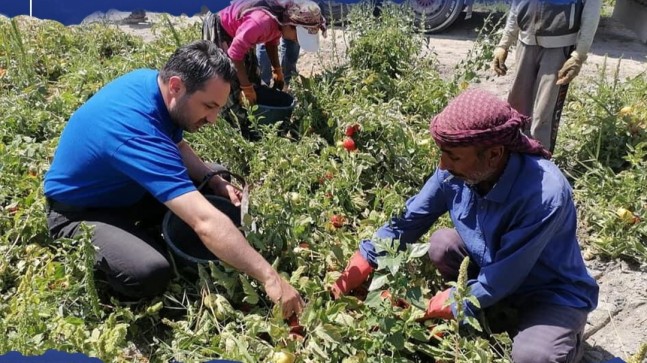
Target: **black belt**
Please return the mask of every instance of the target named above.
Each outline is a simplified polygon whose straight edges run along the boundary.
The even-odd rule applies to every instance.
[[[46,197],[47,205],[48,203],[49,208],[58,212],[81,212],[89,210],[89,208],[85,207],[75,206],[64,203],[59,202],[49,197]]]

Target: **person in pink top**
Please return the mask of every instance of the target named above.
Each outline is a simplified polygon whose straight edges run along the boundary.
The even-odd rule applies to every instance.
[[[230,99],[233,103],[240,105],[243,98],[250,104],[256,104],[256,92],[253,86],[260,84],[260,80],[255,52],[256,45],[265,44],[272,68],[274,87],[279,89],[283,88],[284,79],[278,53],[278,48],[281,37],[295,41],[306,51],[317,51],[319,46],[319,31],[326,32],[325,20],[317,3],[310,0],[234,0],[230,5],[216,14],[208,13],[203,23],[202,35],[203,39],[213,41],[221,48],[225,50],[236,66],[239,84],[232,87]]]

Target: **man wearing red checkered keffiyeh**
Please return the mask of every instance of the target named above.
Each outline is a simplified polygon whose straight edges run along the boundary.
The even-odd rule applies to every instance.
[[[377,230],[373,238],[360,241],[359,247],[340,276],[330,288],[332,298],[359,291],[378,266],[378,259],[383,253],[374,244],[380,241],[398,245],[400,250],[405,250],[407,244],[418,242],[443,214],[449,215],[454,228],[439,228],[430,235],[428,256],[444,280],[456,281],[460,264],[465,258],[469,259],[467,282],[470,293],[479,301],[479,307],[467,301],[455,301],[453,288],[441,289],[428,301],[426,310],[420,313],[420,320],[477,317],[487,321],[493,332],[508,332],[512,340],[512,360],[517,363],[544,362],[578,362],[582,352],[582,334],[589,312],[596,308],[598,297],[598,286],[586,269],[577,240],[577,215],[569,183],[555,164],[549,160],[550,154],[540,143],[525,136],[521,131],[527,119],[494,95],[480,90],[468,90],[456,97],[430,122],[430,131],[441,152],[438,167],[419,193],[407,200],[403,214],[393,217]],[[462,306],[462,314],[458,316],[457,303]]]
[[[466,91],[454,99],[442,112],[432,119],[430,126],[430,131],[437,144],[441,147],[449,147],[473,145],[486,147],[496,145],[504,145],[509,151],[516,152],[534,154],[550,159],[551,155],[538,141],[529,138],[521,132],[524,126],[529,122],[529,118],[517,112],[509,104],[490,93],[482,90],[475,89]]]

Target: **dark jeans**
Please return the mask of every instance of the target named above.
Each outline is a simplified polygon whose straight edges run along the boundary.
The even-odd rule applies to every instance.
[[[159,295],[164,292],[172,275],[171,265],[163,242],[159,234],[154,233],[161,222],[166,209],[164,205],[148,196],[133,206],[125,208],[90,208],[83,210],[75,210],[48,204],[47,213],[47,221],[50,233],[54,239],[78,237],[81,232],[79,226],[83,222],[94,227],[92,242],[97,248],[95,258],[95,268],[102,272],[111,288],[117,292],[128,297],[137,298]]]
[[[297,64],[299,56],[300,48],[297,42],[281,38],[280,47],[279,49],[280,63],[284,73],[284,80],[286,85],[289,85],[292,77],[297,74]],[[261,80],[267,85],[270,85],[272,78],[272,71],[270,62],[264,44],[261,44],[256,47],[256,52],[259,63]]]
[[[166,246],[161,236],[160,227],[167,208],[149,194],[133,205],[121,208],[76,208],[67,206],[48,200],[47,211],[47,223],[52,238],[71,238],[79,236],[81,232],[79,226],[83,222],[94,227],[92,242],[97,248],[95,259],[95,268],[103,274],[111,288],[118,293],[131,298],[153,297],[164,292],[172,276],[172,270]],[[222,170],[226,168],[218,164],[210,164],[211,170]],[[210,193],[210,189],[202,192]]]
[[[582,353],[582,337],[588,313],[584,310],[551,304],[530,304],[519,306],[514,306],[508,301],[503,301],[488,309],[485,309],[486,320],[492,325],[502,326],[504,331],[508,331],[513,340],[512,358],[515,363],[575,362],[580,360]],[[461,262],[468,254],[463,241],[454,229],[443,228],[434,232],[430,238],[430,244],[429,255],[432,262],[446,280],[456,280]],[[514,320],[509,320],[510,325],[502,324],[500,312],[514,310],[512,314],[507,313],[507,317],[513,316]],[[478,273],[478,267],[475,263],[471,263],[468,272],[469,278],[475,278]]]

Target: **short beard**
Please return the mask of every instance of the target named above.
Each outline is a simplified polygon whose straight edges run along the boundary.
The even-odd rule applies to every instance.
[[[188,96],[184,95],[178,101],[173,109],[169,110],[169,114],[171,121],[179,127],[188,132],[193,132],[188,127],[191,123],[187,116],[186,110],[187,106],[187,102]]]
[[[487,181],[494,175],[495,171],[493,170],[483,170],[485,171],[478,172],[473,175],[472,175],[470,179],[464,179],[464,183],[470,186],[475,186],[482,182]]]
[[[489,169],[485,168],[481,170],[474,173],[470,177],[470,179],[464,179],[465,183],[471,186],[475,186],[482,182],[486,182],[490,181],[493,176],[497,171],[493,168]],[[478,157],[480,162],[485,163],[482,152],[479,152]]]

